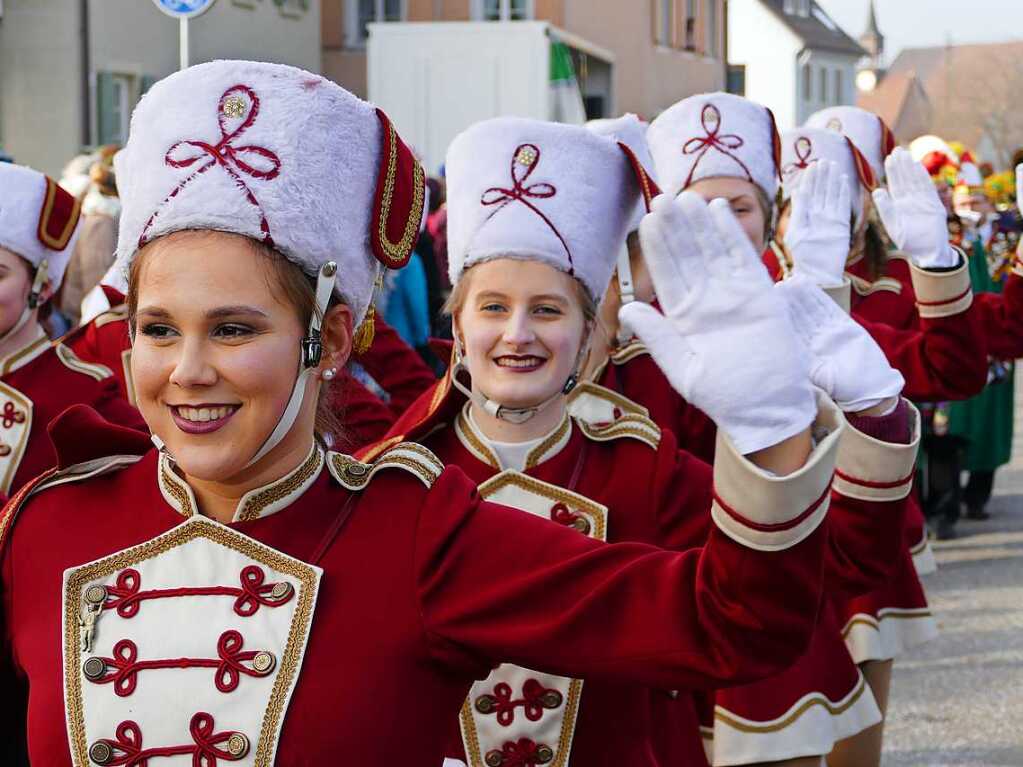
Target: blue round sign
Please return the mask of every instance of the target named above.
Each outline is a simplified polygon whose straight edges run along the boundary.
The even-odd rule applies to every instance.
[[[160,10],[169,16],[176,18],[191,18],[199,15],[207,11],[215,4],[216,0],[152,0]]]

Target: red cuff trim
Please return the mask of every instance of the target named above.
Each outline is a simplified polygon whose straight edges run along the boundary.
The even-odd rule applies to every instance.
[[[939,301],[932,301],[930,302],[918,300],[916,303],[920,306],[941,306],[954,303],[960,301],[968,295],[972,293],[972,285],[956,296],[952,298]]]
[[[742,515],[726,504],[715,490],[713,494],[714,501],[735,521],[750,529],[765,533],[775,533],[793,529],[812,516],[829,497],[831,489],[830,482],[821,496],[802,513],[790,520],[784,522],[769,524],[755,522]]]
[[[897,488],[912,481],[914,477],[914,472],[902,479],[891,482],[875,482],[859,479],[845,473],[840,470],[836,469],[835,474],[837,477],[847,482],[864,487],[875,489],[890,489]]]

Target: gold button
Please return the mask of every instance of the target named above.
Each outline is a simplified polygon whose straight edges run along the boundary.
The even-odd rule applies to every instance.
[[[271,653],[266,651],[261,651],[254,656],[252,663],[254,670],[263,674],[267,674],[272,671],[276,664],[275,656]]]
[[[243,757],[249,752],[249,741],[247,737],[241,733],[235,731],[228,739],[226,743],[226,749],[228,753],[235,757]]]
[[[540,745],[536,751],[536,760],[538,764],[546,764],[554,760],[554,753],[553,749],[546,745]]]
[[[280,600],[290,596],[293,591],[292,585],[286,581],[275,583],[271,591],[271,597],[277,600]]]
[[[355,477],[362,477],[367,473],[368,469],[364,464],[358,463],[351,463],[346,468],[347,473]]]
[[[102,605],[105,601],[107,597],[107,590],[105,586],[99,585],[94,585],[87,588],[84,594],[84,600],[91,605]]]
[[[89,757],[92,762],[99,765],[105,765],[112,761],[114,755],[111,746],[105,742],[101,741],[97,741],[89,748]]]
[[[503,754],[499,751],[493,750],[486,754],[485,759],[487,767],[499,767],[503,764],[504,760]]]
[[[484,694],[478,697],[475,702],[475,707],[478,712],[485,715],[489,714],[493,711],[496,700],[493,696]]]
[[[103,659],[94,656],[89,658],[84,662],[82,667],[84,676],[91,681],[95,681],[103,677],[106,671],[106,664]]]
[[[582,516],[578,516],[572,523],[572,527],[582,533],[588,535],[591,530],[591,525],[588,519]]]
[[[226,117],[237,118],[244,116],[246,105],[246,101],[242,98],[238,96],[231,96],[224,101],[223,108],[223,113]]]
[[[548,690],[541,698],[541,703],[545,709],[555,709],[561,706],[563,699],[561,693],[555,690]]]

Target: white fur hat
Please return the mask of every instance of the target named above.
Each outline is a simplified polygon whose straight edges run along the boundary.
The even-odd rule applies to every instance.
[[[653,171],[654,165],[646,137],[648,124],[633,113],[628,113],[618,118],[592,120],[586,123],[586,128],[598,135],[607,137],[622,143],[630,149],[650,178]],[[630,225],[630,232],[638,230],[641,221],[647,212],[647,202],[640,197],[636,204]]]
[[[853,209],[858,222],[863,214],[863,191],[873,192],[877,183],[869,163],[846,136],[824,129],[802,128],[782,132],[782,173],[784,194],[787,199],[791,196],[805,170],[819,160],[829,160],[835,162],[849,183]]]
[[[739,96],[720,92],[694,96],[684,99],[666,110],[652,122],[647,133],[647,139],[655,164],[655,174],[664,192],[676,196],[698,180],[717,177],[739,178],[754,183],[774,202],[779,183],[780,142],[774,116],[768,108]]]
[[[357,324],[365,317],[380,266],[400,268],[409,260],[423,218],[425,181],[423,171],[382,112],[321,76],[288,66],[242,61],[217,61],[188,68],[156,83],[133,113],[129,141],[114,160],[122,202],[117,262],[125,269],[141,246],[162,235],[186,229],[203,229],[237,233],[271,245],[312,276],[328,261],[338,262],[337,292],[351,308]]]
[[[824,129],[839,133],[847,137],[869,162],[875,178],[880,182],[886,178],[884,163],[897,144],[893,133],[883,119],[871,112],[858,107],[846,106],[835,106],[818,111],[807,120],[806,127]]]
[[[13,252],[38,267],[45,261],[47,265],[47,276],[51,289],[55,291],[59,287],[79,234],[80,202],[50,178],[39,172],[23,166],[0,163],[0,246]]]
[[[602,299],[627,236],[637,200],[657,192],[629,147],[594,134],[582,127],[517,118],[497,118],[475,124],[452,141],[446,159],[449,275],[454,285],[470,265],[504,257],[542,261],[578,278],[595,301]]]

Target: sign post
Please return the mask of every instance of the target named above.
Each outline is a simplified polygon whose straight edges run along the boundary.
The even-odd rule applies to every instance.
[[[215,4],[216,0],[152,0],[162,12],[171,17],[179,19],[180,69],[186,69],[189,65],[189,20],[206,12]]]

